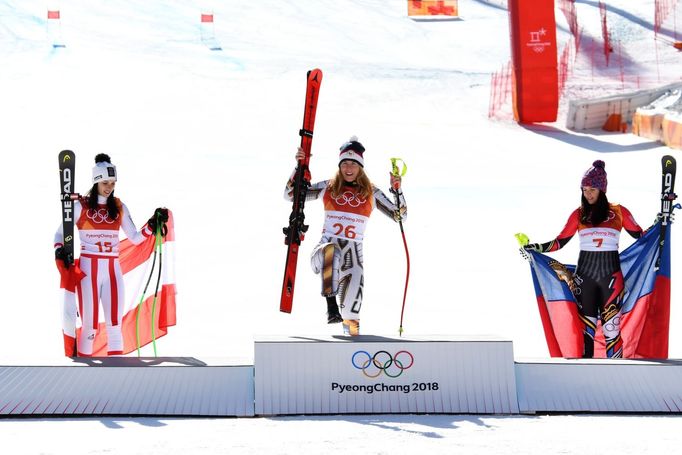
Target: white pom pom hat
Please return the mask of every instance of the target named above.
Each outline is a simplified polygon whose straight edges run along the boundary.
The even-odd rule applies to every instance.
[[[92,180],[93,184],[103,181],[116,181],[117,179],[116,167],[112,164],[107,162],[99,162],[93,167],[92,172]]]

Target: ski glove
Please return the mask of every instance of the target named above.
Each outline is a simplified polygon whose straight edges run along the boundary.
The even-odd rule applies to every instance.
[[[161,235],[165,237],[167,233],[167,228],[166,223],[169,219],[168,210],[167,208],[157,208],[153,216],[148,220],[147,224],[150,230],[155,233],[157,231],[157,227],[160,227]]]
[[[539,252],[543,252],[542,247],[537,243],[529,243],[518,249],[521,255],[524,259],[530,259],[530,255],[529,252],[532,251]]]
[[[540,244],[536,243],[530,243],[522,247],[527,251],[533,251],[542,253],[544,251],[543,250]]]
[[[61,260],[66,268],[68,269],[71,263],[71,261],[63,247],[59,247],[55,249],[55,259],[57,260]]]

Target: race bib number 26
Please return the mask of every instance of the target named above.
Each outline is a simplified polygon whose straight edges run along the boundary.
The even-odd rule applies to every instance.
[[[360,215],[350,213],[336,212],[327,212],[325,220],[324,233],[331,236],[356,241],[363,241],[364,233],[367,217]]]

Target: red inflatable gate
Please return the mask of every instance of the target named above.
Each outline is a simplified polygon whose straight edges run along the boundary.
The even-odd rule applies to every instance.
[[[513,69],[512,88],[514,115],[518,123],[553,122],[557,117],[559,92],[558,85],[556,31],[553,0],[508,0],[510,23],[511,48]]]

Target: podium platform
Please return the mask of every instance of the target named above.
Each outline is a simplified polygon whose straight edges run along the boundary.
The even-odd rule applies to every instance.
[[[263,338],[255,341],[255,413],[261,415],[301,414],[418,413],[518,414],[512,346],[511,341],[488,337],[473,338],[439,337],[417,338],[391,338],[372,336],[353,337],[327,337],[315,338],[293,337]]]
[[[253,359],[211,359],[188,357],[139,358],[135,357],[56,359],[29,362],[0,359],[0,417],[27,416],[230,416],[237,417],[314,414],[422,413],[507,415],[512,414],[600,412],[631,413],[680,413],[682,409],[682,360],[542,359],[514,360],[512,341],[494,337],[474,337],[438,336],[403,338],[372,336],[349,337],[337,336],[280,336],[255,339]]]
[[[606,413],[678,413],[682,411],[682,361],[676,360],[592,359],[549,359],[521,362],[515,364],[519,406],[521,413],[542,413],[546,412],[567,413],[585,412]]]
[[[172,416],[253,416],[253,366],[242,364],[239,360],[221,359],[201,360],[189,357],[138,358],[134,357],[90,358],[70,359],[66,358],[32,362],[2,361],[0,368],[0,416],[82,415],[124,415],[128,416],[145,415]]]

